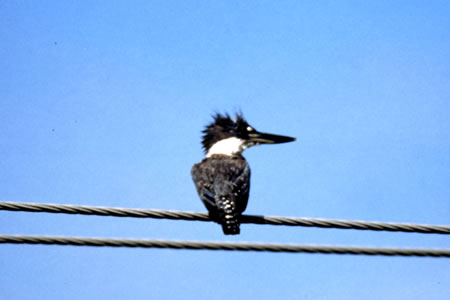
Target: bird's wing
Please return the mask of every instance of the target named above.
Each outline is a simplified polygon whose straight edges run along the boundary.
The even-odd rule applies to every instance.
[[[216,211],[215,197],[214,186],[213,187],[214,179],[214,175],[210,172],[200,164],[196,164],[192,167],[191,174],[192,178],[196,187],[196,189],[200,198],[208,210],[208,211],[212,212]]]
[[[232,180],[233,184],[233,196],[234,196],[238,212],[241,213],[246,209],[248,201],[249,196],[250,184],[250,174],[251,174],[249,165],[244,161],[245,165],[237,168],[233,171],[234,177]]]
[[[198,193],[206,208],[212,213],[217,212],[216,199],[215,200],[216,194],[227,195],[232,196],[237,208],[237,212],[241,213],[245,210],[248,202],[249,191],[250,187],[250,167],[244,159],[228,160],[216,160],[212,159],[207,162],[210,164],[195,164],[191,170],[191,174]]]

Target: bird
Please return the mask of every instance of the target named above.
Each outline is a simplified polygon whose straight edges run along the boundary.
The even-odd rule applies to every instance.
[[[206,156],[202,161],[194,165],[191,170],[191,175],[199,197],[208,211],[210,219],[221,224],[224,235],[235,235],[240,234],[240,217],[247,207],[250,188],[250,166],[241,153],[250,147],[265,144],[277,144],[291,142],[297,140],[292,137],[259,132],[246,121],[242,113],[235,113],[234,119],[228,114],[216,113],[213,117],[213,121],[203,129],[202,143],[204,152]]]

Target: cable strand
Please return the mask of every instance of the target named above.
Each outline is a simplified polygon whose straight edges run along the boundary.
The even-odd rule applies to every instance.
[[[395,256],[441,257],[450,257],[450,249],[426,249],[404,248],[380,248],[364,247],[346,246],[312,245],[277,244],[239,242],[221,242],[199,241],[161,240],[137,239],[101,238],[74,237],[52,236],[9,235],[0,235],[0,244],[31,244],[84,246],[105,247],[120,247],[174,249],[209,250],[242,251],[273,252],[306,253],[337,254]]]
[[[13,211],[40,212],[70,214],[124,217],[147,218],[198,221],[212,221],[206,213],[170,210],[143,209],[121,208],[93,206],[85,206],[61,204],[25,203],[0,201],[0,210]],[[301,226],[306,227],[332,228],[398,232],[409,232],[429,234],[450,234],[450,226],[442,225],[435,225],[415,224],[386,222],[338,220],[318,218],[292,217],[266,216],[254,215],[242,215],[240,221],[241,223],[265,225]]]

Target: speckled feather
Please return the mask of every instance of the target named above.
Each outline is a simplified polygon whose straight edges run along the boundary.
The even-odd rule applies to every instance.
[[[250,167],[242,155],[235,155],[231,157],[223,155],[214,155],[193,166],[191,173],[194,182],[198,193],[202,201],[208,210],[212,218],[222,225],[223,230],[225,234],[239,234],[239,218],[246,208],[248,202],[250,185]],[[231,206],[230,211],[224,208]]]

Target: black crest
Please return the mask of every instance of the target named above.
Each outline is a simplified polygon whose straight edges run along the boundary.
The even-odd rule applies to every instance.
[[[229,114],[223,114],[217,113],[213,115],[214,121],[210,124],[202,131],[203,135],[202,142],[204,151],[207,152],[210,147],[215,143],[223,139],[231,137],[238,137],[244,139],[248,139],[248,129],[249,125],[241,113],[236,113],[234,121]]]

